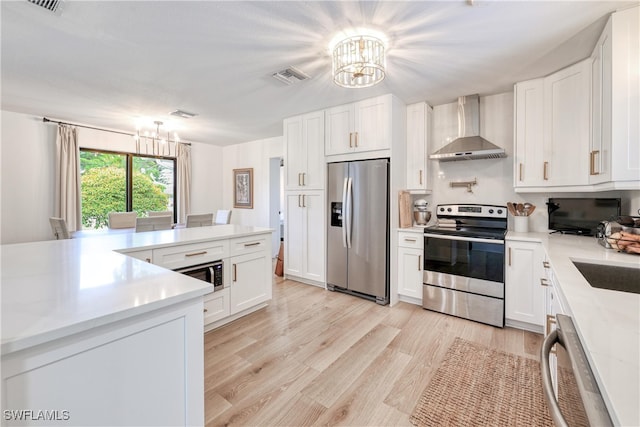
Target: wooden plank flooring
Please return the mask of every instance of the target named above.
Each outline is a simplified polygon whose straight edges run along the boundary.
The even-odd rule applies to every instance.
[[[425,310],[412,304],[400,303],[393,307],[381,306],[369,301],[274,276],[273,299],[269,306],[205,335],[205,417],[207,426],[234,425],[269,426],[340,425],[384,426],[391,425],[410,426],[409,417],[416,403],[456,337],[526,357],[537,358],[542,339],[540,335],[510,328],[501,329]]]

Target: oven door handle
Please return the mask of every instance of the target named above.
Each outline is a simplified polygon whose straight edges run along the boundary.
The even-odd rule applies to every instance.
[[[429,233],[424,233],[424,237],[434,238],[448,240],[464,241],[473,242],[489,243],[498,244],[504,244],[504,240],[490,239],[477,238],[471,237],[466,237],[450,235],[445,235]]]
[[[562,341],[557,329],[551,332],[544,340],[541,351],[541,360],[542,386],[546,400],[549,406],[550,413],[556,427],[568,427],[568,425],[562,414],[558,403],[554,395],[549,357],[552,347],[557,343],[562,346]]]

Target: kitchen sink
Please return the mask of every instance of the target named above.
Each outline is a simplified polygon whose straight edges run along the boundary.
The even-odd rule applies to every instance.
[[[581,262],[572,261],[577,268],[591,286],[596,288],[640,294],[640,268],[618,266]]]

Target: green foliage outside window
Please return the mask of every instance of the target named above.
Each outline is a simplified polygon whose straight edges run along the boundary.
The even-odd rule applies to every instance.
[[[82,200],[82,223],[85,228],[99,228],[106,227],[108,223],[108,213],[113,211],[121,212],[126,210],[125,190],[126,180],[124,168],[113,166],[106,167],[95,167],[84,172],[81,178]],[[137,210],[144,212],[151,210],[167,210],[169,196],[164,193],[164,185],[156,183],[148,176],[140,172],[133,171],[133,197]]]

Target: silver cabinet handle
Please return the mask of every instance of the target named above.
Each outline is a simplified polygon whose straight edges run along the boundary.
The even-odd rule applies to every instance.
[[[302,174],[300,173],[298,173],[298,186],[302,186],[301,182],[301,178]]]
[[[355,147],[358,147],[358,132],[355,132]]]
[[[245,242],[244,247],[248,247],[255,246],[260,244],[260,242],[254,242],[250,243],[246,243]]]
[[[299,193],[298,198],[298,207],[302,207],[301,200],[301,196]]]
[[[545,269],[549,269],[550,267],[550,263],[547,261],[543,261],[543,266]]]
[[[304,171],[302,174],[302,185],[305,186],[306,186],[306,174]]]
[[[519,181],[523,181],[523,163],[519,163]]]
[[[541,278],[540,281],[541,286],[549,287],[549,283],[547,279],[543,278]]]
[[[421,255],[419,255],[418,258],[418,271],[421,271],[422,267]]]
[[[509,247],[508,250],[508,264],[510,267],[512,263],[511,261],[512,257],[511,256],[511,247]]]
[[[404,241],[407,242],[412,242],[414,243],[418,240],[409,238],[404,238]]]
[[[569,427],[561,412],[560,408],[554,394],[551,375],[551,370],[549,362],[549,355],[553,346],[557,343],[563,345],[557,330],[553,330],[545,339],[541,351],[541,362],[542,384],[543,390],[546,400],[549,405],[550,413],[556,427]]]
[[[190,257],[194,256],[203,255],[207,254],[207,251],[201,251],[199,252],[189,253],[185,254],[186,257]]]
[[[548,168],[549,162],[547,161],[546,160],[543,164],[543,178],[544,180],[548,180]]]
[[[420,170],[419,173],[419,184],[422,185],[423,183],[423,170]]]
[[[349,134],[349,147],[351,148],[353,147],[352,142],[353,134],[351,131]]]
[[[302,195],[302,207],[307,207],[306,204],[306,195]]]
[[[232,281],[235,282],[237,281],[237,269],[236,264],[233,264],[232,267]]]

